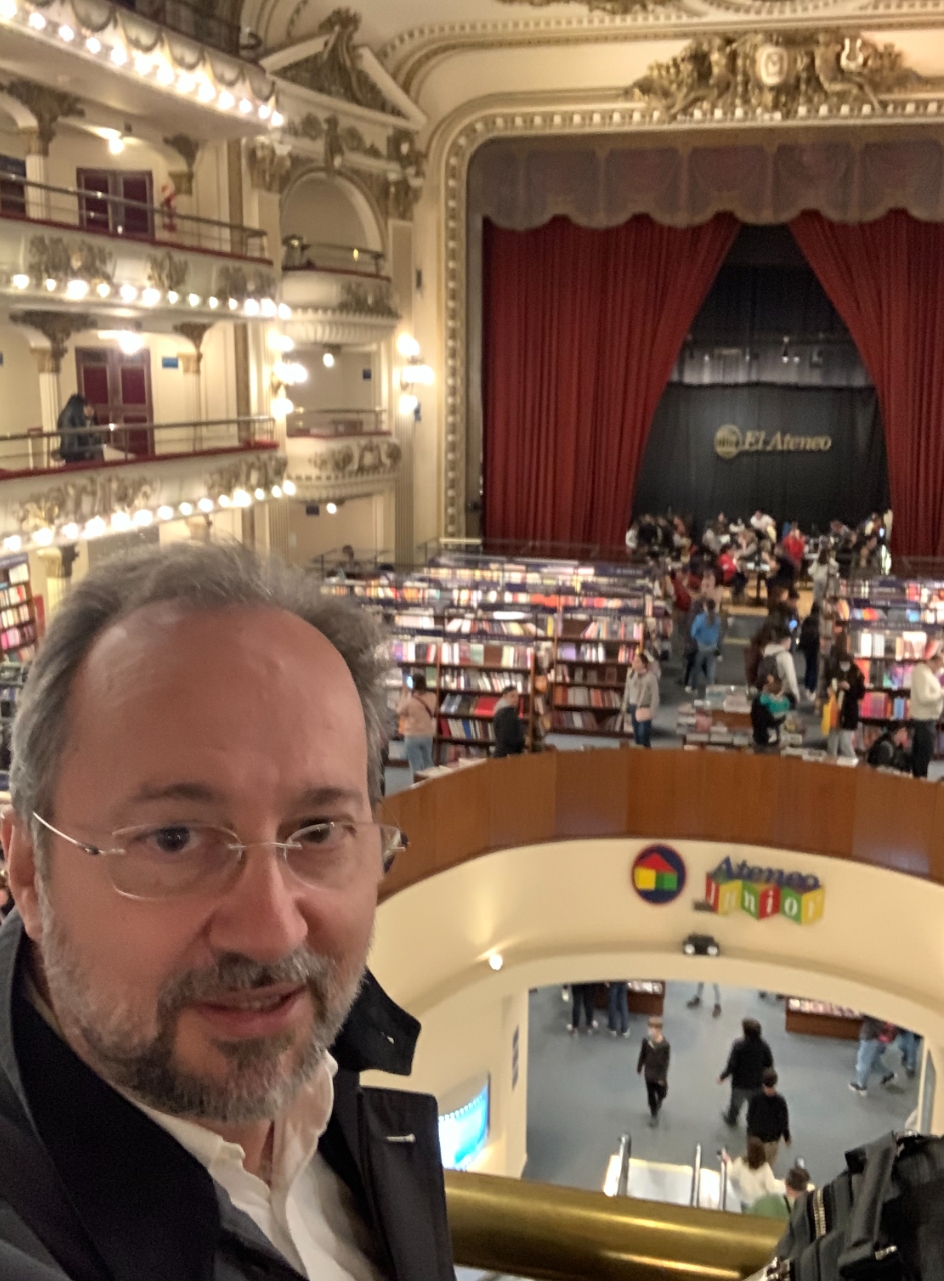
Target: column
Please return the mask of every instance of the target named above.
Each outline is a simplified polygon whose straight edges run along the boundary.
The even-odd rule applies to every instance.
[[[74,543],[60,547],[42,549],[37,553],[43,562],[46,577],[45,604],[47,623],[71,590],[73,565],[79,555]]]
[[[37,364],[39,383],[42,423],[44,433],[54,433],[57,429],[58,418],[61,410],[61,402],[59,378],[60,362],[55,359],[54,352],[48,348],[32,347],[32,353]]]
[[[26,173],[28,184],[38,184],[49,185],[48,167],[48,154],[42,151],[38,133],[32,132],[27,144]],[[27,184],[26,191],[27,216],[32,219],[49,220],[51,216],[49,192]]]
[[[387,391],[388,419],[401,450],[400,469],[395,491],[396,511],[396,564],[412,564],[416,553],[414,529],[414,463],[413,456],[415,425],[413,413],[402,415],[398,409],[401,391],[398,373],[402,360],[397,353],[395,338],[387,341],[384,354],[387,367],[384,383]],[[401,332],[412,332],[413,308],[413,228],[411,223],[391,220],[388,224],[389,268],[398,308],[401,314]],[[430,389],[421,389],[427,392],[426,399],[431,401]]]

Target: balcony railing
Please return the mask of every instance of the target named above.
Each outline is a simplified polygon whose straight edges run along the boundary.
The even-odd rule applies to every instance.
[[[216,453],[277,448],[274,420],[264,415],[199,422],[181,422],[165,424],[139,423],[92,425],[67,433],[45,433],[40,428],[23,434],[0,435],[0,480],[31,474],[56,473],[113,465],[160,461],[192,455],[211,455]]]
[[[267,262],[266,236],[264,230],[178,212],[168,200],[158,206],[94,190],[59,187],[34,182],[17,173],[0,169],[2,187],[1,218],[80,230],[85,233],[149,244],[161,244]]]
[[[297,236],[283,237],[283,261],[282,266],[284,271],[303,270],[346,271],[356,275],[382,276],[385,257],[382,252],[355,246],[343,246],[317,242],[309,244]]]
[[[385,414],[383,409],[309,409],[290,413],[286,419],[287,437],[331,438],[380,434],[386,434],[384,422]]]
[[[235,56],[255,60],[263,44],[258,36],[237,24],[208,12],[184,0],[117,0],[121,6],[176,32]]]

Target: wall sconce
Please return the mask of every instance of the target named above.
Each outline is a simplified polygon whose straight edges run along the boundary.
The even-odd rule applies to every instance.
[[[308,370],[299,362],[287,362],[283,360],[276,360],[272,371],[271,388],[274,394],[270,407],[272,412],[276,417],[283,418],[294,411],[294,404],[286,393],[286,387],[298,385],[308,380]]]
[[[433,369],[421,359],[419,342],[409,333],[402,333],[397,340],[397,351],[407,362],[400,370],[400,380],[401,394],[399,398],[399,413],[404,416],[413,415],[418,416],[420,401],[415,389],[422,386],[432,386],[435,378]]]

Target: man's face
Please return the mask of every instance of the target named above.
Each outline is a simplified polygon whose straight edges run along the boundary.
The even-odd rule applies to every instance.
[[[339,886],[317,888],[299,881],[272,848],[251,847],[235,880],[224,890],[146,901],[118,895],[109,878],[106,858],[92,856],[51,835],[47,881],[33,878],[29,836],[20,817],[5,834],[14,889],[47,983],[49,997],[69,1044],[102,1076],[158,1109],[224,1122],[261,1120],[277,1113],[312,1074],[350,1007],[364,971],[381,872],[379,842]],[[326,819],[370,820],[365,727],[359,696],[343,659],[319,632],[283,610],[241,608],[181,616],[171,605],[145,609],[107,631],[94,646],[72,684],[68,731],[49,820],[69,835],[110,848],[110,833],[131,826],[207,823],[231,829],[246,844],[284,840],[303,825]]]

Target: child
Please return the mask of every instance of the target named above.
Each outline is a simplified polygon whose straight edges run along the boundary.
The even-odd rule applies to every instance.
[[[661,1017],[652,1016],[648,1022],[648,1034],[641,1047],[637,1068],[637,1074],[644,1074],[648,1103],[651,1117],[650,1126],[658,1125],[658,1116],[667,1093],[667,1075],[670,1057],[670,1047],[663,1034],[663,1021]]]
[[[763,687],[752,703],[751,716],[755,751],[764,752],[776,747],[779,743],[781,726],[790,708],[790,701],[783,691],[782,680],[772,671],[767,676]]]

